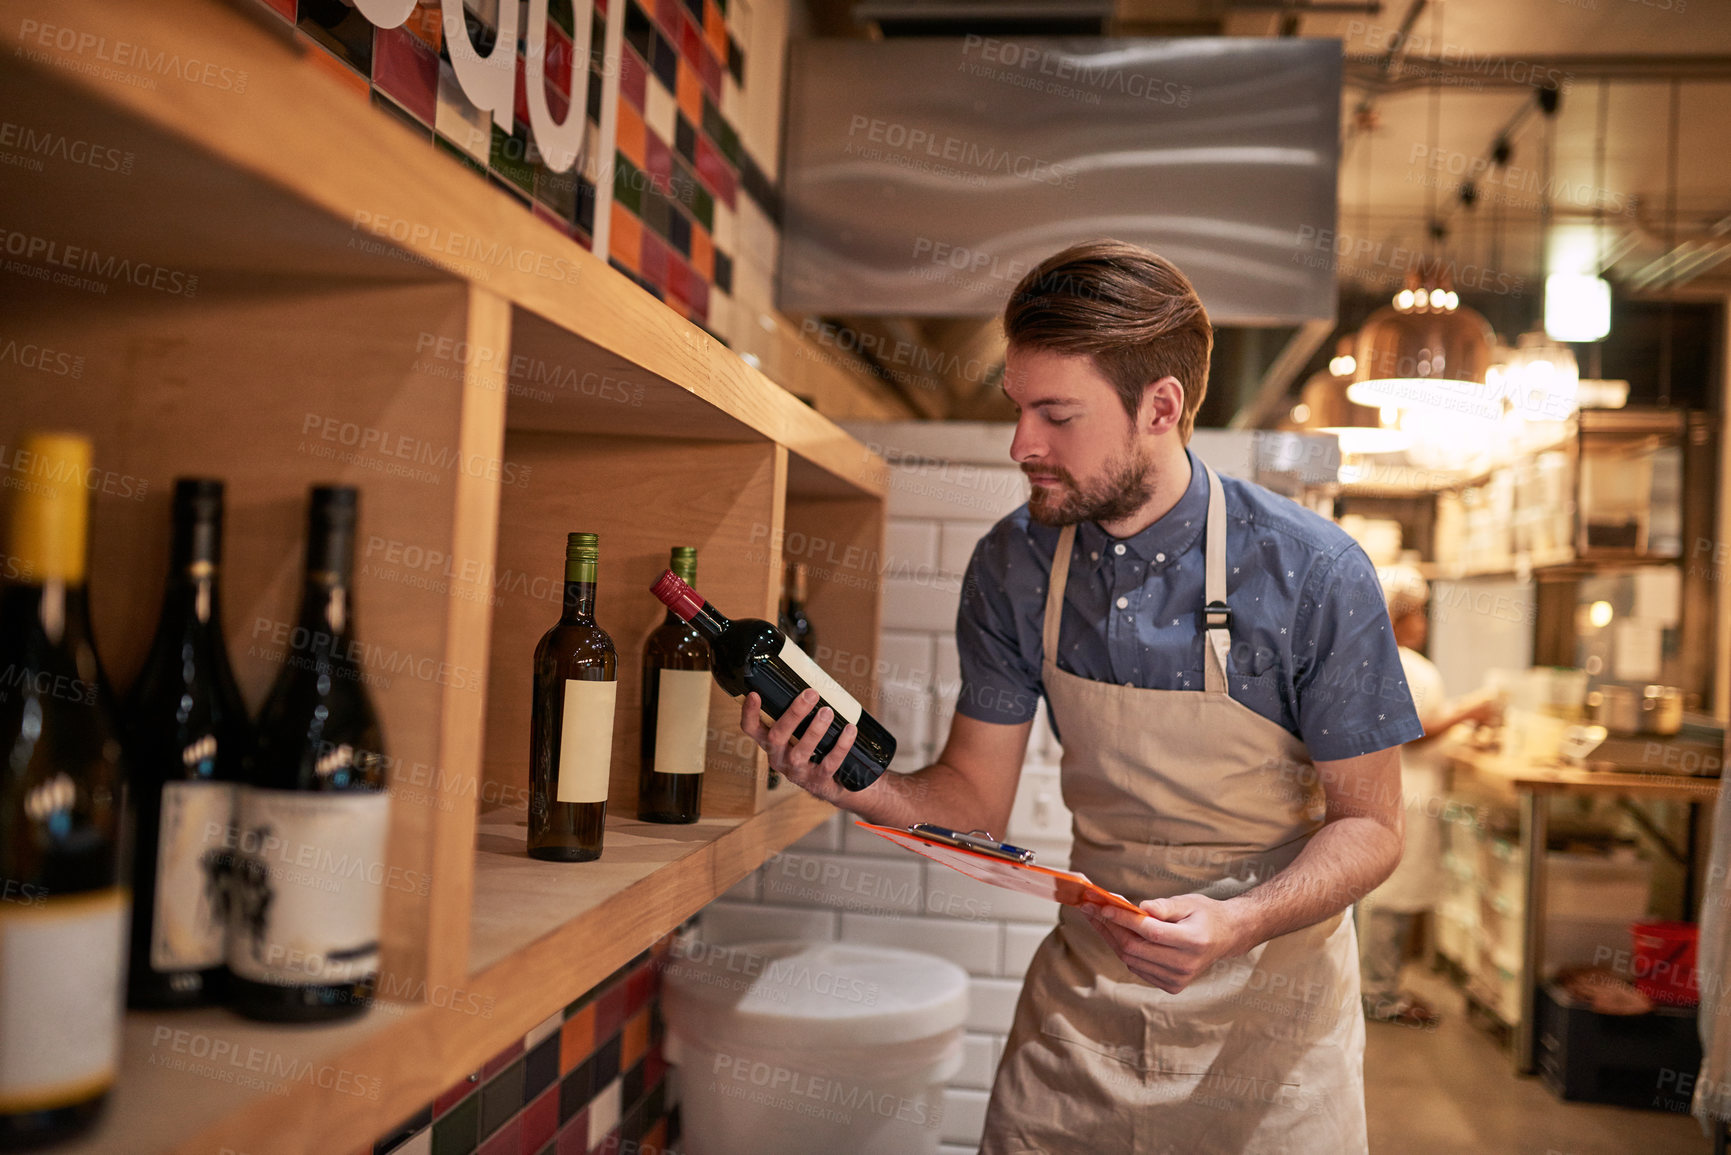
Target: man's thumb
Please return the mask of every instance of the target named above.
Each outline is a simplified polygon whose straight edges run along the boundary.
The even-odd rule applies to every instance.
[[[1141,902],[1141,908],[1145,914],[1162,921],[1176,921],[1182,913],[1174,902],[1169,899],[1154,899]]]

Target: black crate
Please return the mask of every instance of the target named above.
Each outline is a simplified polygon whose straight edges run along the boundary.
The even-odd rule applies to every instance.
[[[1660,1007],[1645,1015],[1625,1016],[1598,1014],[1573,1001],[1561,989],[1548,985],[1536,992],[1537,1070],[1545,1084],[1561,1099],[1687,1113],[1702,1058],[1695,1008]]]

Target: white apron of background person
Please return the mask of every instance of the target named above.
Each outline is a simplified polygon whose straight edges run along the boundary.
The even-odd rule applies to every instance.
[[[1066,906],[1030,965],[987,1114],[981,1155],[1354,1155],[1368,1151],[1363,1094],[1364,1033],[1353,922],[1343,913],[1220,962],[1175,996],[1134,977],[1080,913]],[[1061,671],[1054,662],[1075,527],[1063,529],[1054,554],[1044,619],[1043,683],[1063,739],[1062,790],[1075,819],[1071,867],[1136,902],[1190,892],[1225,900],[1289,865],[1323,822],[1323,789],[1302,740],[1229,696],[1226,677],[1228,630],[1213,616],[1204,649],[1205,690],[1168,692],[1096,682]],[[1225,603],[1225,511],[1219,479],[1210,469],[1205,586],[1207,601]]]

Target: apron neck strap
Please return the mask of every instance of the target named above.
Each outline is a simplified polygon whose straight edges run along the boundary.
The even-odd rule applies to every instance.
[[[1226,670],[1230,641],[1231,612],[1226,601],[1226,519],[1223,494],[1218,475],[1207,464],[1202,464],[1209,483],[1209,490],[1205,539],[1205,597],[1204,618],[1207,643],[1204,648],[1205,690],[1211,693],[1227,692]],[[1043,620],[1042,643],[1045,660],[1056,662],[1063,603],[1076,529],[1072,523],[1061,529],[1052,560]]]
[[[1231,614],[1226,597],[1226,521],[1223,492],[1218,475],[1208,465],[1199,462],[1206,473],[1209,489],[1205,538],[1205,596],[1204,619],[1206,638],[1204,658],[1205,688],[1210,694],[1227,692],[1226,662],[1230,644],[1229,630]]]
[[[1042,642],[1044,659],[1056,663],[1063,601],[1075,536],[1075,524],[1064,526],[1061,530],[1052,561],[1043,624]]]

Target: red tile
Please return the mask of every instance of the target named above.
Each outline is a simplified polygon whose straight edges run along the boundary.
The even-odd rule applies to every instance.
[[[595,7],[597,15],[605,17],[608,7],[607,0],[595,0]]]
[[[646,227],[641,236],[642,250],[638,275],[658,287],[666,287],[670,249]],[[604,1004],[606,997],[596,1001],[596,1039],[598,1047],[617,1034],[622,1024],[623,1008],[623,991],[616,987],[613,993],[619,996],[613,1002],[610,1016]]]
[[[521,1118],[521,1140],[520,1155],[537,1155],[545,1144],[554,1137],[558,1124],[560,1087],[556,1082],[523,1111]]]
[[[694,276],[691,282],[691,294],[688,299],[693,317],[701,321],[707,321],[711,288],[708,282]]]
[[[488,1080],[508,1066],[524,1052],[523,1040],[520,1038],[485,1063],[482,1072],[482,1082]]]
[[[653,963],[646,963],[630,976],[626,981],[626,992],[625,1013],[628,1017],[635,1014],[652,995],[656,987],[658,978]],[[694,226],[694,237],[696,232],[702,226]]]
[[[292,22],[297,21],[298,0],[261,0],[265,5],[279,15]]]
[[[668,1066],[659,1044],[654,1044],[644,1059],[644,1071],[643,1084],[646,1090],[650,1090],[665,1077],[668,1070]]]
[[[515,122],[525,124],[529,122],[527,99],[526,68],[524,56],[520,53],[515,57],[514,108]]]
[[[681,24],[682,12],[679,0],[655,0],[655,17],[665,34],[671,39],[677,41]]]
[[[521,1116],[514,1118],[482,1143],[476,1155],[521,1155]]]
[[[664,141],[653,131],[646,128],[644,136],[644,171],[652,177],[657,190],[665,193],[670,187],[672,175],[672,151],[670,145]]]
[[[374,28],[373,84],[393,99],[430,127],[436,119],[439,64],[438,52],[402,28],[388,29]]]
[[[573,64],[574,46],[565,32],[549,19],[544,57],[544,75],[560,93],[569,96]]]
[[[592,1149],[593,1155],[613,1155],[621,1150],[620,1131],[617,1127],[605,1137],[601,1141],[596,1147]]]
[[[635,108],[642,111],[646,97],[647,67],[631,46],[625,44],[622,48],[620,63],[620,89],[622,97]]]
[[[565,1123],[559,1134],[557,1148],[557,1155],[588,1155],[588,1111],[587,1107]]]
[[[701,31],[686,13],[680,13],[678,49],[681,57],[696,66],[701,58],[703,50]]]
[[[712,100],[719,105],[723,66],[707,48],[702,48],[697,59],[697,70],[703,85],[710,95]]]
[[[736,207],[736,178],[731,167],[724,156],[708,140],[703,134],[698,133],[695,158],[697,174],[715,196],[731,209]]]
[[[434,1118],[440,1117],[480,1087],[480,1073],[476,1072],[472,1075],[463,1077],[434,1099]]]

